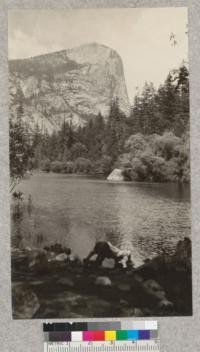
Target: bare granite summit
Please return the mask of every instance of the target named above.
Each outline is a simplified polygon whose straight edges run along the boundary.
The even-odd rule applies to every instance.
[[[108,116],[111,102],[118,97],[119,107],[126,116],[129,112],[130,106],[128,98],[126,85],[124,76],[123,65],[121,58],[115,50],[100,44],[95,43],[91,43],[79,47],[46,54],[26,59],[12,60],[8,63],[10,72],[9,79],[10,106],[11,116],[15,117],[17,107],[22,101],[24,112],[24,117],[31,128],[36,124],[50,132],[54,130],[58,130],[64,121],[71,121],[72,125],[83,126],[89,118],[100,113],[106,118]]]

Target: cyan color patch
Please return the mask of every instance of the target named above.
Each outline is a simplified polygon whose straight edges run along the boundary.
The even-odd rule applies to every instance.
[[[138,340],[139,336],[138,330],[128,330],[127,332],[127,336],[128,340]]]

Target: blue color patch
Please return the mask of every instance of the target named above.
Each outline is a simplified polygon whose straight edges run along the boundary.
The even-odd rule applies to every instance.
[[[128,330],[127,332],[127,336],[128,340],[138,340],[139,338],[138,330]]]
[[[149,340],[150,338],[150,331],[148,330],[139,330],[139,335],[138,333],[139,337],[139,340]]]

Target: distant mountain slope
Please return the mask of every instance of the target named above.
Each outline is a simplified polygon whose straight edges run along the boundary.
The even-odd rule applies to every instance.
[[[11,115],[15,117],[17,106],[22,100],[24,111],[24,115],[28,124],[33,127],[36,123],[41,127],[45,127],[49,132],[59,128],[64,121],[70,121],[75,125],[84,125],[89,116],[95,115],[101,112],[104,117],[108,116],[111,101],[118,96],[119,105],[120,109],[127,115],[130,108],[125,81],[122,61],[117,52],[106,46],[95,43],[92,43],[75,48],[47,54],[27,59],[17,60],[10,60],[9,65],[10,77],[9,81],[10,105]]]

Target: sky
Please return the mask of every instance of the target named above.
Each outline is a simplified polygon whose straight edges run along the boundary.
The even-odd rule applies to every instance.
[[[10,10],[8,18],[8,53],[9,59],[27,58],[33,56],[56,51],[75,47],[86,43],[95,42],[106,45],[117,51],[123,61],[125,77],[129,98],[131,103],[138,89],[141,90],[145,82],[153,82],[156,88],[163,83],[170,70],[179,67],[183,60],[187,60],[188,56],[188,36],[186,35],[187,17],[187,8],[183,7],[171,7],[167,8],[92,9],[54,10]],[[174,47],[170,41],[170,34],[175,33],[177,43]]]

